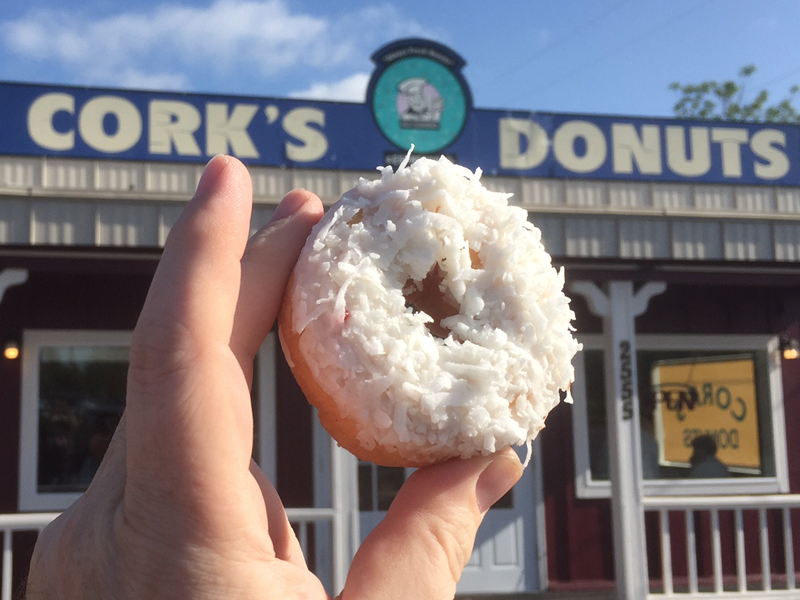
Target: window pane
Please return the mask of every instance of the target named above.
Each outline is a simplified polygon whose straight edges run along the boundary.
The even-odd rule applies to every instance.
[[[37,487],[39,493],[85,491],[104,455],[124,408],[129,351],[127,347],[89,346],[52,346],[39,348],[39,396],[38,400],[39,424]]]
[[[373,466],[369,463],[360,462],[358,466],[359,505],[359,511],[371,511],[376,510],[375,502],[373,502]]]
[[[377,487],[378,511],[386,511],[404,483],[406,478],[405,469],[400,467],[389,467],[377,466]]]
[[[769,413],[769,396],[766,352],[672,351],[637,351],[643,474],[645,479],[740,477],[775,477],[775,465]],[[593,480],[609,479],[602,351],[586,350],[584,356],[587,386],[587,412],[589,431],[590,465]]]

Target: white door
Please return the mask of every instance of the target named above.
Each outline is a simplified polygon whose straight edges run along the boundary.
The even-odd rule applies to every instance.
[[[488,512],[478,532],[473,553],[458,585],[458,593],[492,593],[533,591],[540,589],[536,523],[537,508],[535,498],[541,495],[534,493],[542,483],[538,471],[538,461],[532,460],[519,483]],[[384,516],[392,499],[411,470],[398,468],[381,467],[368,463],[359,463],[360,532],[362,541]]]

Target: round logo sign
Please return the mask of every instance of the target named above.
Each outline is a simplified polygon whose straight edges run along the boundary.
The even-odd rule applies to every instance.
[[[403,150],[407,150],[413,145],[416,153],[424,154],[436,152],[448,146],[458,138],[465,124],[471,106],[469,91],[459,71],[464,64],[463,60],[448,48],[426,40],[401,40],[381,49],[372,58],[379,65],[370,82],[368,97],[376,124],[387,139]]]

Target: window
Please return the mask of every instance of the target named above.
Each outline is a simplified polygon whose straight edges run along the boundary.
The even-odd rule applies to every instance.
[[[780,365],[776,339],[768,336],[669,336],[643,335],[636,338],[641,453],[644,494],[649,495],[770,493],[789,491]],[[607,497],[610,493],[606,415],[603,336],[586,336],[581,338],[584,348],[575,359],[573,430],[575,442],[576,486],[578,497]]]
[[[87,487],[100,463],[124,409],[131,332],[98,331],[38,331],[25,331],[23,342],[22,378],[23,382],[20,439],[20,475],[19,510],[62,510],[79,497]]]

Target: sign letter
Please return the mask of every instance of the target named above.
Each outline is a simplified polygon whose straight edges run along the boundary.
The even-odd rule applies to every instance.
[[[177,154],[183,156],[201,156],[201,150],[194,136],[201,123],[201,115],[199,110],[189,103],[177,101],[155,100],[150,102],[149,113],[149,153],[167,155],[172,153],[173,144]]]
[[[661,174],[662,170],[659,127],[655,125],[642,125],[640,138],[634,125],[628,124],[615,123],[612,127],[613,159],[614,173],[631,174],[635,171],[633,164],[635,160],[639,172],[643,174]]]
[[[309,125],[311,123],[324,127],[325,123],[325,113],[321,110],[310,108],[296,108],[287,113],[283,120],[283,127],[285,132],[302,143],[298,144],[287,141],[285,145],[287,158],[293,161],[304,162],[312,162],[323,157],[328,150],[328,142],[323,132]]]
[[[668,167],[676,174],[687,177],[692,177],[704,175],[711,169],[711,156],[708,129],[703,127],[692,127],[690,131],[691,143],[691,150],[687,152],[685,129],[681,126],[671,126],[666,128],[667,154]]]
[[[560,164],[569,170],[578,173],[589,173],[598,169],[605,161],[607,154],[607,145],[602,130],[596,125],[587,121],[569,121],[560,126],[554,135],[553,145],[555,155]],[[586,146],[584,154],[580,157],[575,151],[575,140],[583,137]]]
[[[722,128],[711,128],[711,138],[713,142],[720,143],[721,149],[723,176],[728,177],[742,178],[741,144],[747,144],[748,138],[748,132],[744,129]]]
[[[765,161],[765,163],[756,163],[754,168],[756,177],[772,180],[782,178],[788,173],[790,166],[788,158],[781,148],[786,148],[786,134],[776,129],[764,129],[754,134],[751,141],[751,149],[757,157]]]
[[[208,103],[206,107],[206,152],[209,156],[228,153],[230,147],[233,154],[238,157],[245,158],[258,158],[259,154],[247,132],[247,129],[258,109],[258,105],[236,104],[232,112],[228,115],[227,104],[223,103]]]
[[[80,133],[83,140],[86,144],[96,150],[106,153],[117,153],[126,151],[133,147],[140,139],[143,125],[141,116],[135,105],[127,99],[113,96],[99,96],[88,101],[81,110],[78,123]],[[112,133],[107,132],[104,123],[107,115],[113,115],[116,119],[116,131]]]
[[[53,118],[55,114],[62,111],[73,115],[75,110],[75,101],[73,96],[63,93],[50,93],[39,97],[32,103],[28,112],[28,132],[32,140],[41,147],[50,150],[58,151],[69,150],[73,148],[75,139],[74,130],[70,130],[66,132],[58,132],[53,125]]]
[[[515,169],[524,170],[534,168],[541,164],[549,153],[547,132],[538,124],[532,120],[509,118],[500,118],[499,123],[499,137],[500,167],[506,169]]]

